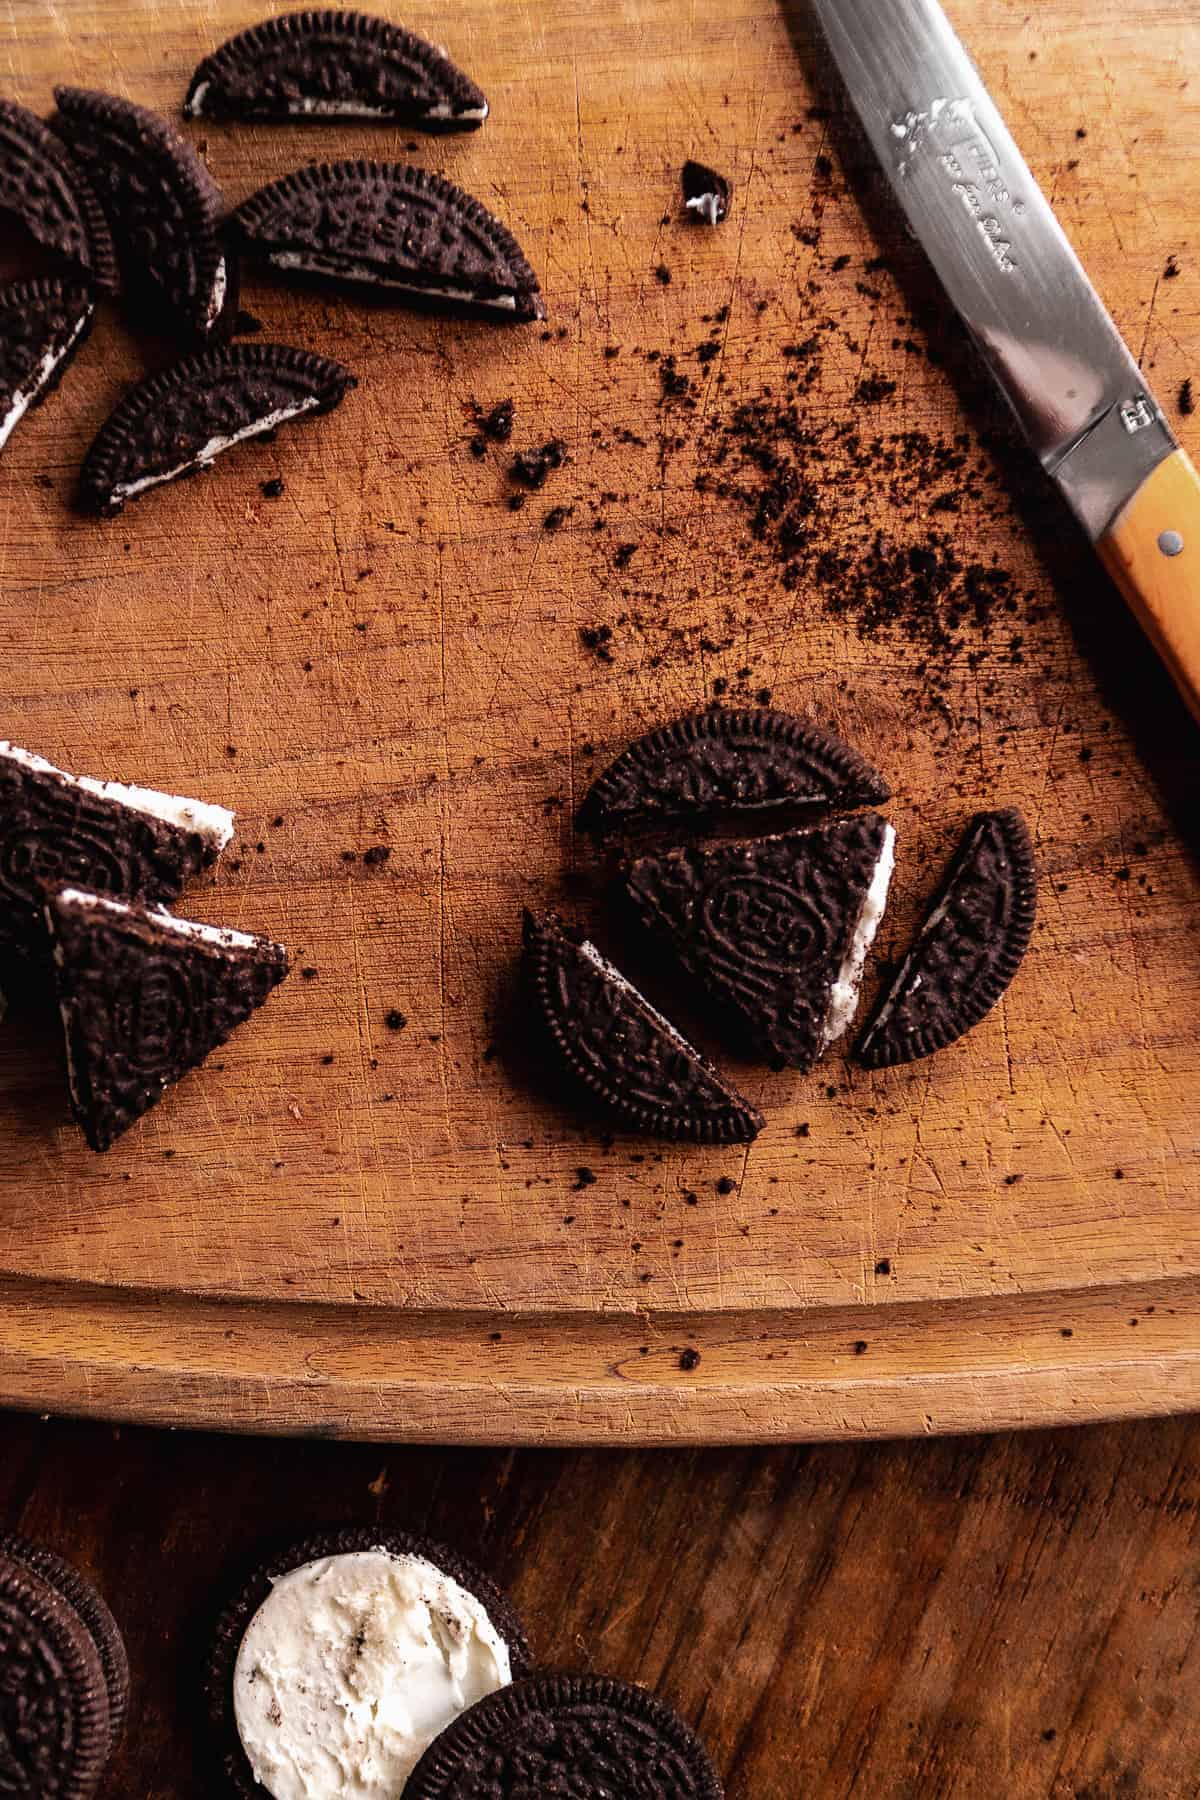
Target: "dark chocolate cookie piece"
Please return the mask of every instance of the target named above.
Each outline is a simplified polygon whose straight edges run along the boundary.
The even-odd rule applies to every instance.
[[[141,324],[191,340],[220,336],[237,311],[235,271],[221,239],[223,201],[219,188],[193,149],[167,122],[148,109],[106,93],[59,86],[54,126],[67,141],[102,205],[116,245],[125,300]]]
[[[402,165],[364,160],[307,166],[259,190],[234,211],[231,221],[234,237],[247,256],[278,271],[310,279],[332,280],[377,298],[469,311],[500,319],[527,321],[546,316],[537,278],[512,233],[478,201],[436,174]]]
[[[92,288],[86,283],[53,277],[0,286],[0,448],[28,411],[40,405],[61,381],[67,367],[90,333],[95,310]]]
[[[100,291],[114,293],[118,284],[116,257],[104,213],[83,172],[73,160],[62,140],[34,114],[8,100],[0,100],[0,211],[17,218],[40,246],[77,273],[83,272]]]
[[[589,942],[574,940],[553,916],[538,920],[524,915],[524,973],[542,1024],[560,1057],[564,1070],[618,1120],[632,1129],[668,1138],[718,1143],[751,1141],[765,1124],[762,1115],[725,1082],[718,1072]]]
[[[1036,914],[1037,881],[1033,846],[1023,817],[1014,809],[978,813],[969,825],[920,932],[857,1045],[856,1058],[868,1067],[882,1067],[922,1058],[950,1044],[979,1022],[1001,997],[1015,975],[1030,940]]]
[[[89,890],[62,888],[49,899],[46,911],[54,954],[58,997],[64,1028],[74,1116],[93,1150],[102,1150],[160,1100],[167,1088],[198,1065],[262,1004],[288,972],[288,954],[282,945],[244,933],[177,919],[164,910],[112,899]]]
[[[727,217],[732,197],[732,184],[725,176],[694,160],[690,159],[684,163],[681,173],[681,184],[687,215],[694,220],[716,226]]]
[[[879,805],[890,797],[888,785],[866,759],[835,735],[782,712],[764,709],[741,711],[717,709],[680,719],[633,742],[593,784],[579,810],[579,825],[599,835],[676,825],[696,829],[714,821],[739,820],[761,824],[794,811],[833,806]]]
[[[479,88],[440,50],[412,32],[381,18],[349,10],[307,10],[270,19],[236,34],[200,63],[192,78],[183,107],[185,117],[284,122],[340,120],[377,121],[438,133],[476,129],[486,120],[489,105]]]
[[[865,959],[883,911],[892,868],[894,831],[880,815],[863,812],[818,828],[737,844],[683,848],[637,860],[627,872],[626,891],[643,923],[669,941],[684,968],[703,986],[743,1047],[748,1043],[772,1058],[805,1071],[845,1029],[853,1014]]]
[[[138,384],[126,394],[98,433],[84,460],[78,501],[83,511],[113,515],[141,492],[210,465],[220,453],[239,442],[271,433],[281,424],[300,417],[325,413],[337,406],[356,380],[343,365],[324,357],[277,344],[252,343],[216,348],[186,359]]]
[[[554,1795],[579,1800],[721,1800],[722,1787],[704,1747],[673,1709],[642,1689],[605,1677],[548,1675],[514,1683],[477,1703],[435,1739],[405,1785],[405,1800],[527,1800]]]
[[[13,1534],[0,1533],[0,1563],[5,1559],[23,1566],[49,1585],[83,1622],[97,1650],[104,1676],[108,1700],[109,1734],[109,1754],[119,1741],[128,1707],[130,1678],[126,1649],[119,1629],[107,1604],[94,1586],[75,1568],[49,1549]]]
[[[91,1800],[100,1780],[112,1739],[107,1690],[99,1653],[83,1620],[51,1584],[20,1561],[0,1555],[0,1793],[28,1800]]]
[[[534,1664],[524,1625],[510,1600],[490,1578],[463,1557],[439,1543],[413,1534],[369,1526],[338,1528],[284,1544],[260,1558],[238,1586],[217,1620],[207,1670],[206,1697],[216,1753],[232,1792],[246,1800],[261,1800],[263,1788],[256,1782],[240,1742],[234,1710],[233,1680],[239,1649],[250,1622],[280,1576],[322,1558],[380,1549],[398,1557],[417,1556],[431,1563],[479,1600],[508,1649],[514,1677],[527,1676]]]

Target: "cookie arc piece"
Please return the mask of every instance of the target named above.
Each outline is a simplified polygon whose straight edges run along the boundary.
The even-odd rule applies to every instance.
[[[385,19],[349,10],[307,10],[264,21],[230,38],[197,66],[182,107],[185,117],[274,122],[319,122],[336,119],[392,123],[437,133],[478,129],[489,113],[482,91],[435,46]]]
[[[81,1619],[97,1650],[104,1676],[108,1698],[110,1751],[120,1739],[128,1706],[130,1687],[130,1674],[126,1650],[119,1628],[107,1604],[96,1588],[72,1565],[45,1547],[10,1533],[0,1532],[0,1557],[22,1565],[48,1584]]]
[[[476,199],[438,175],[405,165],[362,160],[307,166],[253,193],[231,216],[231,234],[246,256],[283,273],[309,280],[330,280],[375,298],[454,308],[520,322],[546,317],[538,280],[513,234]]]
[[[540,920],[527,913],[524,920],[524,974],[546,1033],[568,1075],[613,1116],[632,1129],[661,1137],[713,1143],[750,1142],[764,1126],[764,1117],[725,1082],[718,1072],[589,942],[575,942],[553,915]]]
[[[83,282],[44,278],[0,286],[0,450],[27,412],[39,406],[53,392],[90,333],[96,311],[91,287]]]
[[[856,1060],[868,1067],[879,1068],[924,1058],[955,1041],[983,1019],[1011,984],[1029,943],[1036,915],[1037,883],[1033,846],[1025,821],[1015,808],[977,814],[969,824],[923,926],[855,1048]]]
[[[46,1800],[91,1800],[100,1780],[112,1738],[107,1689],[99,1652],[83,1621],[50,1583],[19,1560],[0,1558],[0,1792]]]
[[[350,371],[333,360],[282,345],[254,343],[217,348],[186,359],[136,385],[118,404],[89,448],[81,473],[78,501],[81,511],[111,516],[144,491],[211,465],[216,457],[235,444],[266,433],[291,420],[330,412],[356,383]]]
[[[641,1689],[603,1677],[545,1676],[514,1684],[478,1703],[436,1738],[406,1784],[404,1800],[530,1800],[533,1795],[559,1794],[582,1800],[722,1800],[722,1788],[705,1748],[674,1711]]]
[[[84,273],[101,292],[114,293],[119,285],[114,247],[104,213],[86,178],[61,140],[41,119],[16,103],[0,98],[0,211],[19,218],[33,239],[76,272]]]
[[[862,755],[834,734],[777,710],[713,710],[685,717],[634,741],[595,782],[579,807],[579,826],[599,836],[621,831],[640,831],[671,825],[694,828],[725,819],[759,822],[820,807],[878,805],[890,798],[889,785]]]

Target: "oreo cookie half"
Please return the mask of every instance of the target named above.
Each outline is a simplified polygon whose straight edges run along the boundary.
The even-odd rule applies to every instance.
[[[686,717],[646,735],[629,746],[592,785],[579,808],[579,825],[598,835],[676,825],[694,829],[718,821],[771,822],[796,810],[881,804],[891,796],[887,783],[861,755],[835,735],[782,712],[763,710],[716,710]]]
[[[627,893],[644,924],[669,940],[684,968],[701,983],[739,1035],[773,1058],[806,1071],[848,1027],[854,1013],[866,957],[884,912],[894,861],[894,828],[878,814],[862,813],[813,830],[793,832],[744,844],[684,848],[634,862],[627,875]]]
[[[756,1137],[766,1121],[589,941],[575,941],[553,915],[539,920],[526,912],[524,923],[524,973],[542,1022],[566,1069],[598,1102],[629,1128],[668,1138],[714,1143],[747,1142]]]
[[[883,1067],[922,1058],[944,1048],[979,1022],[1008,988],[1027,949],[1036,916],[1037,881],[1033,846],[1024,819],[1016,809],[978,813],[969,825],[920,932],[856,1046],[856,1058],[868,1067]]]
[[[84,175],[72,159],[62,141],[35,114],[9,100],[0,100],[0,211],[18,218],[36,242],[75,272],[86,274],[100,291],[115,292],[118,282],[116,258],[105,216]]]
[[[224,207],[219,188],[193,149],[167,122],[146,108],[105,93],[69,87],[57,87],[54,126],[67,141],[104,209],[118,252],[124,297],[137,318],[156,331],[165,329],[189,339],[207,339],[222,332],[236,313],[236,281],[219,235]]]
[[[130,1687],[128,1659],[122,1636],[110,1609],[95,1587],[77,1569],[46,1548],[10,1533],[0,1533],[0,1565],[5,1560],[21,1565],[51,1587],[82,1621],[96,1648],[103,1672],[108,1699],[109,1755],[120,1739],[128,1707]]]
[[[51,277],[0,286],[0,448],[4,445],[27,411],[41,404],[60,382],[71,360],[87,338],[94,319],[95,305],[90,285]]]
[[[0,1555],[0,1793],[40,1800],[91,1800],[99,1783],[112,1740],[108,1695],[100,1654],[82,1618],[49,1581],[18,1560]]]
[[[325,413],[337,406],[356,380],[341,363],[282,345],[254,343],[215,348],[184,360],[138,384],[125,395],[97,435],[86,456],[80,478],[79,503],[82,510],[111,516],[146,490],[210,466],[220,454],[239,442],[273,433],[279,425],[301,417]]]
[[[46,914],[55,959],[57,991],[64,1029],[73,1113],[90,1146],[100,1152],[160,1100],[167,1088],[198,1065],[262,1004],[288,972],[289,960],[285,947],[247,933],[178,919],[164,910],[112,899],[89,889],[62,888],[47,901]]]
[[[381,18],[346,10],[308,10],[267,20],[232,37],[200,63],[193,76],[183,106],[184,117],[281,122],[340,120],[379,121],[436,133],[477,129],[488,116],[488,103],[480,90],[442,51],[411,32]]]
[[[232,213],[233,236],[247,256],[284,274],[335,281],[377,298],[463,310],[520,322],[546,316],[537,278],[513,235],[481,203],[435,173],[402,165],[365,160],[308,166],[259,190]]]
[[[0,957],[46,953],[44,907],[47,893],[69,881],[117,896],[160,902],[174,900],[188,880],[215,861],[233,835],[234,815],[222,807],[141,787],[71,775],[28,750],[0,740]]]
[[[302,1540],[257,1566],[217,1622],[206,1690],[217,1752],[230,1790],[245,1800],[298,1800],[350,1791],[351,1778],[364,1774],[352,1791],[398,1794],[432,1738],[468,1706],[530,1670],[531,1655],[522,1623],[507,1599],[486,1576],[442,1546],[411,1535],[368,1527],[337,1530]],[[336,1786],[333,1770],[342,1771],[346,1786]]]
[[[704,1746],[671,1708],[642,1689],[609,1678],[549,1675],[519,1682],[480,1701],[434,1740],[404,1790],[405,1800],[531,1800],[535,1797],[559,1795],[576,1800],[721,1800],[723,1790]]]

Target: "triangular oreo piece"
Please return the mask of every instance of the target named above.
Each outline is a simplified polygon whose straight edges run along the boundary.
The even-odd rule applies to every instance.
[[[633,1129],[668,1138],[713,1142],[749,1142],[761,1131],[764,1120],[590,942],[573,939],[554,916],[538,920],[526,912],[524,926],[525,975],[545,1029],[561,1057],[565,1070],[622,1123]]]
[[[17,218],[36,242],[76,276],[83,273],[104,293],[114,293],[119,285],[115,253],[105,216],[94,194],[60,138],[37,116],[10,100],[0,100],[0,212]]]
[[[872,1068],[917,1060],[947,1046],[980,1021],[1009,987],[1028,945],[1036,914],[1036,870],[1032,844],[1024,819],[1015,808],[977,814],[969,825],[920,932],[855,1049],[857,1060]]]
[[[628,895],[647,926],[669,937],[683,966],[710,994],[739,1037],[786,1064],[807,1070],[845,1029],[853,1016],[865,959],[885,907],[894,858],[894,829],[881,816],[866,812],[820,828],[793,832],[742,844],[682,848],[634,862],[627,875]]]
[[[65,1033],[73,1112],[92,1149],[103,1150],[158,1101],[169,1086],[205,1060],[262,1003],[289,970],[285,947],[251,934],[176,919],[164,910],[114,900],[93,891],[66,887],[50,898],[45,911],[54,947],[58,993]]]
[[[27,412],[38,405],[54,390],[91,329],[95,308],[90,286],[53,277],[0,286],[0,449]]]

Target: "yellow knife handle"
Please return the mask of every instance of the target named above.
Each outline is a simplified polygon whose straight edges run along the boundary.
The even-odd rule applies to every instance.
[[[1196,719],[1200,723],[1200,477],[1186,452],[1178,449],[1152,471],[1096,546],[1101,559],[1157,649]]]

